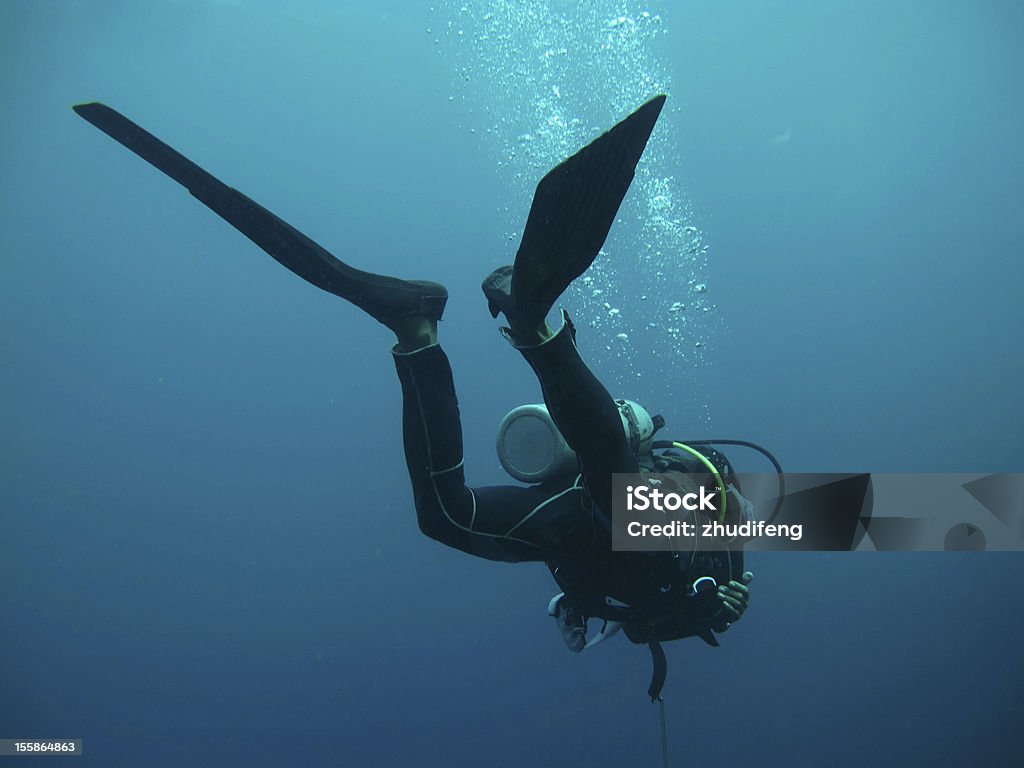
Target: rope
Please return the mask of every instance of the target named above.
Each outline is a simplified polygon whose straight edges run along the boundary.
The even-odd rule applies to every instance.
[[[668,740],[666,719],[664,699],[660,695],[658,699],[660,710],[660,722],[662,745],[662,756],[663,768],[669,768]]]

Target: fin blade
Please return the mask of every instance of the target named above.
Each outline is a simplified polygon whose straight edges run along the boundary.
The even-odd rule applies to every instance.
[[[353,270],[305,235],[242,193],[230,187],[125,116],[102,103],[94,102],[72,106],[78,115],[183,186],[195,197],[242,233],[281,264],[312,284],[326,291],[339,295],[339,283]]]
[[[536,302],[546,311],[571,282],[589,267],[605,242],[666,99],[665,95],[659,95],[646,103],[615,126],[549,172],[538,184],[516,259],[512,290],[518,307]]]
[[[183,155],[117,111],[99,102],[73,105],[73,110],[81,117],[195,194],[199,191],[218,186],[227,186]]]

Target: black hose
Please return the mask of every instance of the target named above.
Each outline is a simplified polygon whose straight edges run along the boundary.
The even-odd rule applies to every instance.
[[[652,655],[653,667],[653,671],[651,683],[648,690],[652,703],[660,698],[661,692],[665,683],[667,675],[667,660],[663,649],[658,641],[650,641],[648,645]]]

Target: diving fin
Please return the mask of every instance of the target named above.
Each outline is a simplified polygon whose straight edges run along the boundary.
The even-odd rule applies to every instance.
[[[317,287],[348,300],[384,324],[401,317],[420,316],[434,320],[440,320],[447,298],[447,290],[436,282],[408,281],[358,270],[344,263],[299,231],[242,193],[226,185],[190,160],[112,108],[100,103],[74,105],[73,110],[81,117],[188,189],[191,194],[237,229],[286,268]]]
[[[528,330],[540,324],[568,285],[591,265],[603,245],[635,173],[636,167],[667,98],[659,94],[615,126],[549,172],[538,185],[513,267],[501,267],[484,280],[483,288],[493,317],[502,311],[514,330]]]

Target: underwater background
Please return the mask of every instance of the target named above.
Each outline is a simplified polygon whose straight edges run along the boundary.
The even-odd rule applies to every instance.
[[[85,755],[75,765],[661,765],[658,713],[646,696],[650,655],[622,639],[578,657],[567,652],[544,608],[556,588],[545,567],[478,561],[425,539],[417,529],[400,443],[400,398],[386,329],[289,273],[167,178],[75,116],[72,103],[105,101],[359,268],[443,282],[451,295],[440,335],[456,372],[471,484],[507,483],[494,454],[495,427],[509,408],[541,398],[530,371],[499,336],[478,287],[482,277],[513,258],[534,187],[544,172],[660,91],[670,97],[602,257],[566,298],[584,355],[612,390],[665,415],[671,437],[738,437],[762,442],[793,472],[1010,472],[1024,469],[1022,324],[1024,6],[996,1],[457,2],[2,1],[0,11],[0,738],[83,738]],[[715,650],[694,639],[670,644],[666,697],[672,765],[1019,765],[1024,709],[1020,554],[753,554],[752,609]]]

